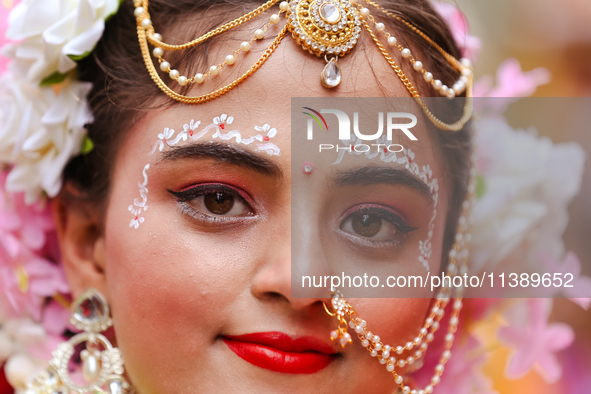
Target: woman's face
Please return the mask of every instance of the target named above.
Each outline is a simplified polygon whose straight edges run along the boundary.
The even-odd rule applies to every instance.
[[[139,393],[260,392],[393,392],[394,378],[357,341],[343,349],[330,341],[329,333],[337,327],[337,321],[326,314],[321,302],[329,303],[328,291],[318,298],[292,297],[292,251],[294,261],[333,261],[349,255],[365,264],[384,264],[396,255],[394,275],[426,274],[418,261],[420,240],[426,239],[433,210],[432,198],[416,187],[391,179],[365,183],[358,177],[340,182],[361,167],[405,170],[403,165],[348,154],[339,165],[332,165],[335,156],[316,159],[313,174],[290,170],[301,166],[291,151],[290,118],[291,97],[358,96],[409,96],[394,73],[369,41],[362,40],[354,52],[340,61],[344,79],[339,89],[327,90],[320,85],[319,76],[325,61],[307,55],[287,37],[267,63],[243,84],[222,97],[202,105],[180,105],[149,113],[128,132],[116,159],[104,225],[103,251],[98,258],[104,269],[104,291],[112,308],[117,345],[123,352],[129,377]],[[349,300],[374,333],[391,345],[403,344],[417,335],[431,303],[431,299],[359,299]],[[419,142],[395,135],[394,140],[413,150],[420,165],[430,165],[435,179],[443,177],[427,132],[413,128]],[[258,43],[248,56],[192,94],[201,94],[231,81],[251,65],[269,43]],[[437,207],[430,265],[432,272],[439,269],[447,200],[441,191]],[[242,140],[258,135],[271,137],[247,145],[235,139],[212,138],[217,129],[222,134],[239,129]],[[158,141],[174,139],[193,120],[202,124],[187,131],[187,139],[159,150]],[[213,126],[202,137],[194,137],[224,113],[234,119],[219,119],[225,128]],[[165,128],[173,128],[176,133],[158,138]],[[259,145],[273,143],[281,153]],[[297,204],[298,214],[292,216],[292,204]],[[144,211],[142,193],[148,200]],[[271,128],[254,129],[267,123]]]

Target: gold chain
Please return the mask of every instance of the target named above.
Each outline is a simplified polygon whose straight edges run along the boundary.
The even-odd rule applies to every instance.
[[[156,69],[149,50],[148,42],[163,50],[183,50],[200,44],[208,39],[231,29],[248,21],[277,4],[281,0],[269,0],[264,4],[252,11],[207,33],[200,37],[187,43],[179,45],[166,44],[154,37],[155,33],[151,23],[144,27],[138,22],[138,38],[144,62],[152,79],[165,94],[176,101],[191,104],[203,103],[219,97],[233,89],[259,69],[276,49],[288,30],[287,23],[265,52],[247,72],[226,86],[201,96],[185,96],[175,92],[164,83]],[[361,21],[381,53],[409,92],[416,100],[430,120],[440,129],[452,131],[460,131],[472,115],[472,89],[473,77],[470,73],[466,87],[466,99],[463,116],[457,121],[453,123],[446,123],[437,118],[428,108],[415,87],[400,67],[388,52],[374,33],[365,18],[361,17]],[[380,5],[371,0],[364,1],[391,17],[401,22],[432,45],[457,71],[463,71],[463,66],[459,61],[445,51],[414,25],[395,14],[385,9]],[[148,7],[148,0],[135,0],[136,7],[140,5],[144,8],[142,14],[149,18]],[[183,76],[185,82],[195,83],[194,77],[187,79]],[[369,20],[375,24],[374,16],[369,15]],[[414,58],[410,59],[414,65]]]
[[[437,127],[443,130],[447,130],[456,132],[462,129],[465,124],[470,118],[472,114],[473,103],[472,102],[472,76],[468,77],[468,81],[466,89],[466,101],[464,106],[463,115],[458,121],[450,124],[444,122],[437,118],[428,108],[414,86],[400,67],[385,48],[379,40],[365,19],[361,18],[363,24],[381,53],[397,75],[411,95],[421,107],[427,116],[433,123]],[[445,54],[450,57],[443,49],[439,48]],[[459,69],[460,64],[456,60]]]
[[[387,10],[382,6],[378,4],[371,0],[363,0],[368,4],[378,9],[385,14],[399,21],[404,24],[413,31],[420,36],[442,54],[451,65],[459,71],[461,71],[461,64],[456,58],[449,54],[444,50],[417,27],[415,25],[396,14]]]
[[[222,33],[246,22],[262,13],[279,2],[279,0],[269,0],[269,1],[252,11],[238,18],[219,27],[196,39],[187,43],[179,45],[175,45],[167,44],[153,37],[154,31],[153,26],[150,26],[147,30],[149,34],[147,36],[149,41],[153,44],[165,50],[178,50],[187,49],[200,44],[210,38],[214,36]],[[143,0],[143,6],[146,11],[148,8],[148,0]]]
[[[425,113],[428,117],[435,125],[437,127],[443,130],[447,130],[455,132],[461,130],[471,117],[473,108],[472,89],[472,81],[470,76],[467,86],[465,102],[463,112],[464,110],[463,116],[457,121],[453,123],[449,124],[442,121],[435,116],[428,108],[422,99],[423,98],[416,98],[416,100],[422,108]]]
[[[384,47],[379,40],[370,27],[366,20],[362,18],[361,20],[364,26],[370,35],[380,51],[397,75],[411,95],[411,96],[417,98],[421,98],[418,92],[414,86],[410,81],[406,75]]]
[[[151,77],[160,89],[169,97],[177,101],[190,104],[197,104],[206,102],[221,96],[234,88],[250,76],[260,68],[275,50],[287,32],[287,26],[284,27],[265,52],[247,72],[231,83],[219,89],[205,95],[199,96],[184,96],[172,90],[163,82],[155,68],[149,50],[146,34],[146,30],[138,25],[138,36],[143,58],[146,66]]]

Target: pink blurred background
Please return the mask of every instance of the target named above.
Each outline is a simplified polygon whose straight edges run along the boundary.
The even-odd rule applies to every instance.
[[[517,59],[525,71],[540,67],[548,69],[552,76],[551,82],[539,88],[534,95],[540,97],[591,97],[591,0],[564,0],[560,2],[553,0],[459,0],[453,3],[465,13],[470,23],[470,32],[482,40],[482,49],[475,65],[476,79],[484,75],[494,75],[499,64],[509,57]],[[563,377],[560,382],[549,386],[535,372],[531,372],[521,379],[512,382],[504,377],[504,369],[509,351],[502,349],[489,349],[490,359],[484,370],[494,381],[494,389],[501,394],[517,393],[556,394],[591,393],[591,311],[585,311],[570,301],[558,299],[555,303],[552,320],[568,322],[576,332],[576,342],[559,355],[563,365]],[[590,277],[591,247],[591,210],[588,203],[591,199],[591,161],[587,160],[580,193],[570,206],[571,220],[564,237],[567,250],[576,252],[583,264],[583,273]],[[539,117],[532,106],[518,104],[507,113],[510,123],[516,127],[536,126],[540,134],[548,136],[555,142],[577,141],[587,153],[591,153],[591,125],[572,129],[561,127],[561,120],[551,116]],[[0,8],[0,36],[4,36],[6,7],[12,6],[12,0],[2,0]],[[12,393],[0,373],[0,393]],[[0,70],[4,68],[4,62],[0,56]]]
[[[553,0],[459,0],[454,3],[465,13],[470,24],[470,33],[482,39],[482,49],[475,65],[476,78],[488,74],[494,75],[499,64],[508,57],[516,58],[525,70],[541,67],[548,69],[552,76],[551,82],[539,88],[534,95],[540,97],[591,97],[591,0],[566,0],[558,2]],[[568,322],[576,332],[576,342],[559,355],[563,365],[563,376],[560,382],[549,386],[533,371],[518,381],[509,381],[503,377],[504,367],[508,354],[507,350],[493,350],[485,371],[494,381],[494,389],[503,394],[516,393],[557,394],[591,393],[591,311],[585,311],[568,300],[557,299],[552,314],[553,320]],[[549,136],[554,142],[577,141],[588,154],[580,193],[569,207],[570,221],[564,236],[566,249],[576,252],[582,263],[584,274],[590,275],[591,249],[591,210],[589,204],[591,200],[591,124],[570,129],[561,125],[562,119],[556,116],[541,116],[526,105],[517,104],[506,113],[511,124],[516,127],[527,127],[538,118],[535,125],[541,135]]]

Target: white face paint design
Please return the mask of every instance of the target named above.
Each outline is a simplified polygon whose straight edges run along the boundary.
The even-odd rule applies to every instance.
[[[280,155],[280,149],[274,144],[267,141],[276,136],[277,130],[268,124],[261,126],[255,126],[254,130],[265,133],[265,136],[260,134],[247,138],[243,138],[240,130],[231,130],[225,133],[221,132],[234,122],[234,117],[223,114],[219,117],[215,117],[211,124],[198,131],[201,121],[197,121],[191,120],[190,123],[183,126],[183,130],[174,137],[175,131],[174,129],[165,128],[163,132],[157,135],[159,139],[155,144],[149,155],[152,155],[157,149],[161,152],[167,146],[175,146],[181,141],[194,140],[198,140],[205,136],[210,131],[215,130],[211,138],[219,138],[223,140],[230,140],[234,138],[236,143],[241,144],[248,145],[256,141],[262,142],[257,145],[256,151],[263,151],[272,156],[276,156]]]
[[[431,242],[437,214],[438,192],[438,182],[437,178],[433,178],[432,170],[428,164],[421,167],[415,162],[415,153],[410,149],[402,148],[401,152],[390,152],[386,147],[392,144],[392,140],[387,140],[385,135],[374,142],[385,147],[382,149],[373,149],[366,151],[352,150],[343,149],[339,150],[337,160],[331,164],[335,165],[338,164],[343,160],[345,154],[358,155],[364,155],[369,159],[379,158],[382,162],[404,165],[407,170],[419,178],[428,186],[433,199],[433,213],[429,223],[428,234],[427,239],[419,241],[419,250],[420,254],[418,260],[428,273],[430,271],[429,260],[432,254],[432,246]],[[341,140],[345,146],[353,146],[365,144],[364,140],[359,139],[352,133],[349,140]]]
[[[140,193],[141,199],[134,199],[133,205],[129,205],[128,209],[135,217],[130,221],[129,228],[134,227],[136,230],[142,222],[143,223],[145,219],[140,214],[148,209],[147,202],[147,195],[148,191],[147,187],[148,180],[147,171],[151,165],[148,162],[145,166],[142,172],[144,178],[144,182],[138,182]]]
[[[198,140],[205,136],[209,131],[216,130],[211,137],[212,139],[219,138],[223,140],[228,140],[235,139],[235,143],[247,145],[258,141],[255,151],[264,152],[271,156],[280,156],[280,148],[273,143],[268,141],[277,135],[277,129],[272,127],[266,123],[262,126],[254,126],[254,130],[262,133],[247,138],[243,138],[240,130],[231,130],[225,133],[221,132],[234,122],[234,118],[223,113],[221,116],[213,118],[212,123],[198,131],[201,121],[196,122],[192,119],[189,123],[183,125],[183,130],[175,135],[175,130],[168,127],[164,128],[163,132],[158,134],[158,139],[147,156],[153,155],[156,151],[162,152],[166,147],[175,146],[182,142],[189,140]],[[147,171],[151,165],[147,163],[142,172],[144,178],[143,182],[138,182],[141,199],[135,199],[133,204],[127,208],[133,216],[128,227],[137,229],[146,219],[139,215],[148,209],[147,202],[147,195],[148,191],[147,186],[148,180]]]

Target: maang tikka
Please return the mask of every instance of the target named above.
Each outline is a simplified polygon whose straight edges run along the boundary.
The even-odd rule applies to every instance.
[[[472,94],[473,74],[469,59],[457,59],[446,52],[416,26],[402,16],[391,12],[372,0],[300,0],[280,1],[278,12],[271,15],[267,22],[255,30],[253,36],[244,42],[221,62],[191,76],[182,75],[168,60],[168,52],[189,49],[200,45],[211,38],[249,21],[275,6],[280,0],[270,0],[248,13],[184,44],[167,44],[163,36],[154,30],[149,9],[149,0],[134,0],[138,37],[144,63],[152,79],[166,95],[177,101],[189,104],[199,104],[221,97],[259,70],[274,52],[288,32],[304,50],[325,60],[326,64],[321,73],[321,82],[324,87],[331,88],[338,86],[343,78],[338,60],[349,53],[357,46],[362,30],[366,30],[379,51],[410,94],[417,102],[434,125],[443,130],[460,131],[472,115]],[[449,87],[427,70],[421,61],[417,60],[409,48],[403,46],[394,35],[388,32],[385,24],[376,20],[368,8],[361,5],[362,1],[386,17],[393,19],[410,30],[439,52],[446,62],[459,73],[458,79]],[[263,39],[272,26],[280,24],[283,14],[287,20],[268,48],[245,73],[227,85],[201,96],[186,96],[175,91],[160,77],[157,67],[179,86],[199,85],[216,76],[226,68],[233,66],[239,58],[249,51],[256,42]],[[390,52],[394,52],[409,63],[415,73],[427,83],[441,96],[451,99],[464,93],[466,97],[462,117],[453,123],[445,123],[435,116],[429,109],[415,87]],[[150,44],[155,48],[150,53]]]
[[[81,394],[85,393],[100,394],[129,394],[133,392],[132,388],[123,376],[124,371],[122,355],[101,332],[112,326],[109,307],[107,301],[101,293],[94,289],[89,289],[80,296],[72,305],[70,322],[82,332],[75,335],[67,341],[60,344],[53,353],[49,368],[35,377],[33,381],[28,383],[26,394]],[[81,385],[73,382],[69,368],[77,346],[86,342],[86,347],[80,354],[82,361],[82,378],[89,384]]]

